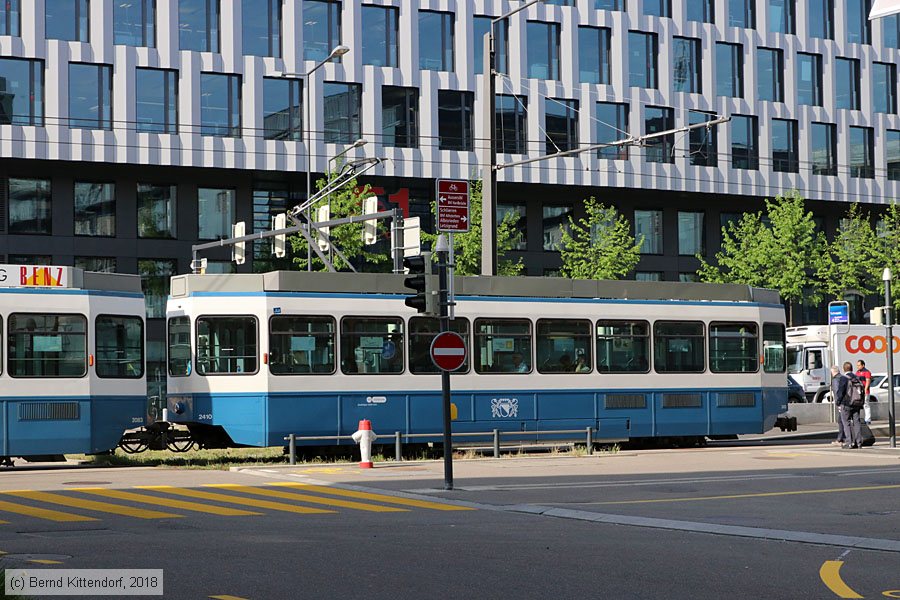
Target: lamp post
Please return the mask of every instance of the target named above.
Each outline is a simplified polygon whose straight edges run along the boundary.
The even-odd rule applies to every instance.
[[[892,330],[893,330],[892,305],[891,292],[890,287],[892,276],[890,268],[885,268],[882,277],[885,289],[885,306],[886,348],[889,406],[889,424],[890,444],[892,448],[896,448],[895,399],[895,394],[893,376],[894,372],[893,363],[893,356],[894,348]]]
[[[492,20],[488,31],[484,37],[484,51],[483,74],[484,80],[483,121],[488,132],[484,137],[487,141],[482,191],[482,275],[491,276],[497,274],[497,233],[496,221],[497,189],[496,150],[494,144],[494,135],[496,126],[495,89],[496,56],[494,49],[494,26],[515,14],[543,0],[530,0],[521,6]]]

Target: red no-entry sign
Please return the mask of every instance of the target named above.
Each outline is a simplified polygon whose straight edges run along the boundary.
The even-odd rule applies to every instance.
[[[456,371],[465,363],[467,352],[464,340],[459,334],[452,332],[443,332],[436,336],[431,345],[430,352],[433,363],[440,369],[446,371]]]

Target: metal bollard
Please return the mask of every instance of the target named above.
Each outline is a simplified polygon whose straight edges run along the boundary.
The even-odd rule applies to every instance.
[[[494,458],[500,458],[500,431],[497,429],[493,429],[493,440]]]
[[[395,435],[395,460],[399,462],[402,461],[402,449],[401,432],[396,430]]]
[[[289,436],[289,455],[290,453],[289,464],[292,465],[296,465],[296,446],[295,433],[290,433]]]
[[[587,454],[592,455],[593,453],[593,429],[589,425],[586,429],[586,442]]]

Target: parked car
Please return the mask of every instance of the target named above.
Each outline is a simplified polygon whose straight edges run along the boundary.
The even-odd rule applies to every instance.
[[[790,375],[787,376],[788,396],[788,402],[804,403],[806,400],[803,387],[799,382]]]
[[[874,373],[872,376],[872,381],[870,385],[870,393],[869,402],[883,402],[889,400],[888,378],[886,373]],[[893,374],[893,383],[895,391],[895,398],[900,400],[900,374]]]

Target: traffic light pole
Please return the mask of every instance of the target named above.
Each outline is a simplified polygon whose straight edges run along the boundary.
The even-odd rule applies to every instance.
[[[452,442],[451,419],[451,398],[450,371],[441,369],[442,393],[444,480],[444,490],[453,490]],[[450,304],[448,290],[448,280],[449,246],[445,235],[440,235],[435,246],[438,259],[438,268],[440,329],[441,333],[450,331]]]

